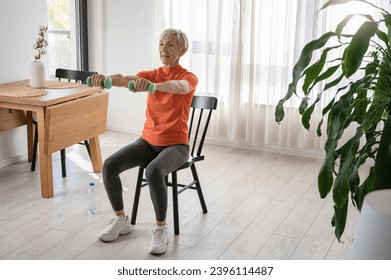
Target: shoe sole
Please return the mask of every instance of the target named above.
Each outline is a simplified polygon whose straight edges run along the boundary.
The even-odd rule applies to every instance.
[[[113,238],[107,239],[101,236],[98,236],[98,239],[104,242],[110,242],[114,241],[120,237],[118,236],[125,235],[126,235],[132,232],[132,229],[129,229],[129,231],[121,232],[115,237]]]
[[[166,253],[166,252],[168,248],[168,242],[167,242],[165,250],[164,249],[158,250],[156,249],[158,248],[150,249],[149,248],[149,253],[155,255],[160,255]]]

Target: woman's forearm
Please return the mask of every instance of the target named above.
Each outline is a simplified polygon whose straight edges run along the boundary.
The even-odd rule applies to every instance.
[[[160,83],[156,83],[156,90],[163,91],[161,92],[166,92],[176,94],[186,94],[190,92],[190,87],[189,83],[185,80],[171,80],[173,81],[169,81]]]
[[[127,88],[128,86],[129,81],[133,80],[137,80],[139,78],[136,76],[124,76],[121,74],[117,74],[108,76],[106,77],[109,78],[112,80],[112,85],[115,86],[119,87],[123,87]]]

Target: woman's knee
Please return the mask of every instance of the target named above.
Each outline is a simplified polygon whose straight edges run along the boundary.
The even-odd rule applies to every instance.
[[[145,170],[145,176],[147,181],[151,182],[155,180],[162,180],[164,177],[164,175],[161,169],[158,165],[155,165],[151,164],[147,166]]]
[[[104,161],[103,166],[102,172],[104,176],[116,174],[118,173],[118,168],[117,168],[114,160],[110,157]]]

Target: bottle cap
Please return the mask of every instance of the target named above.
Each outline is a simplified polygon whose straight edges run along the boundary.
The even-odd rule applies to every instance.
[[[89,185],[91,187],[95,186],[94,182],[90,182]]]

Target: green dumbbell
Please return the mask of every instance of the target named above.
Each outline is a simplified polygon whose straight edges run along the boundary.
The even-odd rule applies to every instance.
[[[148,87],[147,91],[151,94],[154,94],[156,90],[156,87],[154,83],[150,83],[148,86]],[[133,91],[135,82],[134,81],[131,81],[128,83],[128,87],[129,91]]]
[[[112,86],[112,80],[109,78],[105,78],[104,82],[103,83],[103,87],[107,89],[110,89]],[[86,79],[86,83],[88,87],[92,87],[93,86],[92,81],[92,77],[90,76]]]

